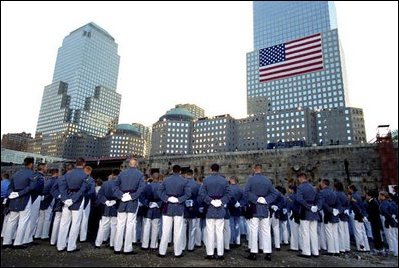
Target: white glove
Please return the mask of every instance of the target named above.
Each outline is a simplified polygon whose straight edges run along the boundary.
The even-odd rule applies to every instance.
[[[345,214],[349,216],[349,214],[350,214],[348,209],[345,209],[344,211],[344,215]]]
[[[215,199],[211,201],[211,204],[215,207],[220,207],[222,204],[221,200],[217,199]]]
[[[289,217],[291,217],[293,213],[292,209],[289,214]]]
[[[172,196],[168,198],[168,202],[173,203],[178,203],[179,202],[177,198],[173,196]]]
[[[44,195],[40,196],[40,200],[43,201],[44,200],[44,196],[42,196]]]
[[[107,207],[110,207],[116,204],[116,201],[114,200],[107,200],[105,203]]]
[[[60,193],[57,198],[60,199],[61,197]]]
[[[19,196],[18,192],[11,192],[9,196],[7,197],[10,199],[14,199],[18,197],[19,197]]]
[[[318,207],[316,206],[311,206],[311,212],[315,212],[314,213],[318,211]]]
[[[69,207],[73,205],[73,203],[72,199],[68,199],[64,201],[65,206],[68,207]]]
[[[139,201],[138,200],[138,206],[140,207],[144,205]]]
[[[198,209],[199,213],[203,213],[204,211],[204,207],[199,207]]]
[[[392,217],[396,222],[397,220],[395,213],[394,215],[393,213]]]
[[[339,210],[334,208],[332,212],[333,215],[336,216],[339,214]]]
[[[365,222],[369,222],[368,221],[367,217],[363,217],[363,221]]]
[[[132,200],[132,196],[131,198],[130,193],[124,193],[121,199],[122,202],[127,202]]]
[[[272,205],[271,208],[275,211],[279,210],[278,209],[278,206],[274,205]]]
[[[259,197],[257,200],[258,203],[263,204],[267,204],[267,203],[264,197]]]
[[[285,208],[282,209],[283,214],[287,214],[287,209]]]
[[[187,207],[193,207],[193,200],[189,199],[185,201],[186,208]]]
[[[149,204],[149,208],[159,208],[158,204],[155,202],[150,202]]]
[[[5,205],[7,201],[7,198],[4,199],[2,204]]]
[[[235,204],[235,208],[239,208],[241,206],[239,202],[237,201]]]

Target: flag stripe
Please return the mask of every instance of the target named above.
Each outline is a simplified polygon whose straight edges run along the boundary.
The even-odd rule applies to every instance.
[[[310,49],[316,48],[320,48],[321,42],[320,43],[315,45],[309,46],[311,45],[307,46],[309,45],[302,47],[299,48],[299,49],[286,51],[287,56],[288,55],[299,52],[306,51]]]
[[[259,50],[259,82],[265,82],[315,71],[319,71],[324,69],[323,62],[321,33],[294,40],[288,42]]]
[[[309,44],[312,44],[317,43],[322,41],[320,40],[322,39],[318,38],[314,40],[307,40],[307,42],[299,43],[294,43],[290,46],[288,45],[284,46],[288,49],[286,50],[291,49],[302,46]]]
[[[281,76],[268,79],[263,79],[259,81],[261,82],[266,82],[279,79],[290,77],[294,75],[299,75],[311,72],[320,71],[324,69],[322,65],[321,67],[317,67],[313,69],[309,69],[304,71],[301,71],[284,75]]]
[[[321,55],[322,51],[321,49],[313,49],[309,51],[305,51],[305,53],[300,52],[286,56],[286,59],[290,60],[293,59],[309,55],[316,54],[320,53]]]
[[[300,62],[300,63],[292,65],[281,67],[283,68],[276,69],[272,72],[265,73],[260,75],[261,78],[277,73],[294,70],[303,67],[312,66],[316,64],[322,64],[322,62],[318,57],[316,60],[310,61],[305,60]],[[291,68],[286,68],[289,67]]]

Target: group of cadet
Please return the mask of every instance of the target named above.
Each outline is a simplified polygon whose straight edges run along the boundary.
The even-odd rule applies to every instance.
[[[391,254],[398,257],[397,200],[391,200],[389,193],[369,191],[364,201],[354,185],[348,186],[348,192],[344,191],[343,183],[337,181],[330,186],[330,180],[324,179],[315,187],[309,182],[305,173],[297,174],[297,182],[288,185],[288,194],[283,186],[274,186],[271,180],[262,174],[262,165],[256,164],[244,187],[240,186],[237,177],[227,178],[220,174],[218,163],[210,167],[211,175],[195,180],[191,169],[181,172],[180,165],[173,166],[171,175],[163,179],[157,172],[147,179],[137,168],[139,162],[134,158],[129,161],[129,168],[121,172],[115,172],[101,186],[96,186],[89,167],[82,158],[77,159],[75,167],[70,166],[64,175],[59,176],[57,169],[51,170],[51,177],[45,178],[47,164],[39,164],[33,173],[33,158],[25,158],[24,168],[13,175],[6,188],[2,186],[2,197],[4,220],[2,228],[3,248],[25,248],[34,243],[34,238],[49,240],[51,245],[56,245],[58,251],[74,252],[79,250],[76,240],[86,241],[90,214],[95,207],[101,207],[97,233],[94,244],[95,248],[101,248],[105,241],[116,254],[137,254],[132,246],[141,243],[141,249],[155,251],[160,258],[167,256],[168,245],[173,241],[173,255],[178,258],[183,256],[185,250],[191,252],[204,244],[206,249],[205,259],[223,259],[225,253],[242,244],[242,237],[246,237],[249,254],[246,258],[255,261],[259,252],[263,252],[266,260],[271,260],[272,249],[279,251],[282,245],[289,245],[289,250],[299,252],[298,256],[306,258],[319,256],[320,248],[328,255],[339,255],[350,251],[350,232],[354,235],[357,251],[370,251],[369,237],[373,238],[375,251],[383,252],[385,240]]]

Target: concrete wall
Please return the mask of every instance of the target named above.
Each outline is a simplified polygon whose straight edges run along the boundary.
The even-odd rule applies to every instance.
[[[323,178],[343,181],[345,186],[350,183],[354,183],[360,187],[366,187],[369,189],[382,187],[381,168],[376,144],[368,144],[364,145],[355,145],[325,146],[283,149],[276,149],[261,151],[239,152],[224,153],[220,154],[216,153],[204,155],[169,156],[149,157],[148,166],[152,169],[159,168],[161,173],[167,174],[175,164],[193,169],[197,176],[207,176],[210,172],[210,164],[217,163],[222,166],[220,172],[227,177],[234,175],[239,178],[240,184],[244,184],[248,176],[252,171],[252,166],[256,163],[262,164],[264,172],[269,177],[278,185],[287,185],[288,180],[295,179],[298,171],[305,171],[314,183]],[[398,145],[395,143],[395,152],[398,153]]]

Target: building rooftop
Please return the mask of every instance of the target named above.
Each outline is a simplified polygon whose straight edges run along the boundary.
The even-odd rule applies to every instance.
[[[192,120],[196,117],[186,109],[184,108],[173,108],[166,112],[166,114],[161,117],[160,120],[164,119],[171,120],[175,119],[178,120]]]

